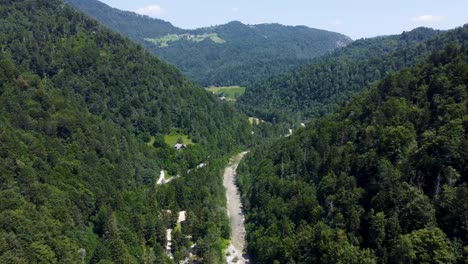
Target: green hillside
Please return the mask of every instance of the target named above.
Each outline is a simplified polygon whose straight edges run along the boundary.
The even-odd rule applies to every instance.
[[[57,0],[8,0],[0,3],[0,187],[0,263],[177,263],[188,255],[191,246],[196,244],[194,258],[207,263],[221,262],[224,256],[222,245],[229,238],[228,221],[224,212],[225,196],[219,172],[225,163],[224,157],[237,150],[251,131],[246,117],[238,114],[214,96],[184,78],[178,70],[162,62],[138,46]],[[164,142],[164,136],[175,129],[190,137],[194,144],[179,152]],[[174,227],[178,211],[187,210],[187,220],[173,235],[173,260],[169,259],[166,250],[166,229]],[[167,170],[170,174],[183,176],[167,185],[156,185],[161,170]],[[203,169],[193,170],[201,162],[208,164]],[[147,145],[153,135],[156,139],[152,146]]]
[[[119,33],[128,37],[133,40],[142,40],[147,37],[161,37],[170,34],[181,34],[185,31],[174,26],[170,23],[162,20],[136,14],[132,12],[119,10],[120,9],[113,8],[97,0],[65,0],[63,1],[73,6],[92,17],[97,18],[105,25]]]
[[[300,26],[293,27],[274,24],[246,25],[236,21],[224,25],[188,30],[176,28],[166,22],[132,13],[114,9],[96,0],[64,0],[68,3],[95,18],[112,29],[143,45],[149,50],[163,59],[179,68],[191,79],[204,86],[224,86],[239,85],[244,86],[258,80],[281,73],[308,62],[313,58],[326,54],[339,47],[345,46],[351,42],[350,38],[341,34]]]
[[[311,64],[278,76],[261,81],[247,87],[246,94],[237,101],[237,106],[251,116],[255,116],[268,121],[297,120],[305,120],[322,116],[333,111],[374,82],[382,78],[388,74],[404,68],[413,66],[422,58],[434,51],[442,49],[445,44],[452,42],[462,43],[467,40],[468,30],[468,25],[454,30],[442,32],[421,28],[399,35],[360,40],[356,41],[345,48],[339,50],[328,56],[317,59]]]
[[[240,165],[239,179],[246,213],[248,252],[256,263],[465,263],[468,251],[468,177],[468,138],[468,52],[466,38],[462,46],[451,44],[445,48],[435,52],[416,67],[391,74],[378,83],[374,88],[352,100],[334,114],[311,123],[305,128],[267,148],[259,148],[250,154],[245,162]]]
[[[290,27],[277,24],[246,25],[239,22],[192,30],[179,29],[167,22],[115,9],[95,0],[1,0],[0,5],[0,264],[46,263],[59,264],[111,264],[240,263],[249,258],[249,263],[325,264],[430,263],[466,264],[468,250],[468,25],[447,31],[418,28],[402,34],[352,41],[344,35],[300,26]]]

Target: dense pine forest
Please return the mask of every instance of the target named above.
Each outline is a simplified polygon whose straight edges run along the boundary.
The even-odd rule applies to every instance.
[[[133,40],[141,40],[150,36],[154,37],[158,36],[162,36],[170,34],[179,34],[183,33],[183,30],[174,26],[170,23],[160,19],[155,18],[151,18],[147,16],[139,15],[133,12],[125,11],[110,7],[104,3],[97,0],[64,0],[64,2],[80,10],[84,13],[96,19],[105,25],[119,33],[127,36]]]
[[[199,84],[205,86],[247,85],[264,78],[285,72],[299,65],[307,63],[313,58],[323,55],[339,47],[345,46],[351,42],[350,38],[341,34],[300,26],[294,27],[275,24],[246,25],[236,21],[227,24],[192,30],[184,30],[173,26],[164,21],[112,8],[96,0],[64,0],[116,31],[143,45],[149,50],[163,59],[181,69],[186,75]],[[171,39],[175,40],[163,45],[154,42],[163,39]],[[194,38],[208,36],[216,36],[215,41],[209,38],[193,41]]]
[[[112,8],[96,0],[1,0],[0,5],[0,263],[88,263],[92,264],[163,263],[244,263],[244,258],[253,263],[437,263],[466,264],[468,256],[468,25],[447,31],[419,28],[404,33],[354,41],[342,34],[300,26],[273,24],[248,25],[235,21],[222,25],[190,30],[181,29],[168,22]],[[236,100],[215,96],[200,86],[245,85],[247,92]],[[246,247],[239,255],[231,255],[234,237],[235,232]],[[226,185],[228,180],[237,202],[233,211]],[[239,222],[233,221],[230,211],[234,212]]]
[[[468,166],[468,49],[465,37],[463,45],[451,44],[436,52],[415,67],[391,74],[378,83],[376,87],[352,100],[334,114],[313,122],[306,128],[266,149],[258,148],[241,167],[239,182],[243,195],[248,233],[248,249],[255,263],[465,263],[468,258],[468,188],[467,184]]]
[[[0,183],[0,263],[173,263],[166,254],[166,228],[173,228],[179,211],[187,210],[187,220],[180,229],[174,231],[173,254],[176,261],[186,258],[191,246],[196,243],[195,254],[209,264],[223,261],[223,246],[229,237],[227,218],[223,210],[225,201],[220,170],[225,164],[224,157],[239,148],[250,134],[250,126],[245,117],[189,81],[174,68],[160,61],[139,46],[112,32],[58,0],[11,1],[2,1],[0,8]],[[193,144],[180,152],[164,142],[164,136],[175,129],[190,137]],[[172,175],[183,175],[170,185],[156,186],[156,179],[164,168]],[[193,169],[203,161],[208,165],[201,169]],[[155,144],[148,145],[152,137]]]
[[[468,25],[464,27],[442,33],[442,32],[424,28],[420,28],[399,35],[359,40],[342,49],[338,50],[330,55],[316,59],[312,64],[301,67],[284,74],[263,80],[247,87],[246,93],[237,101],[238,107],[250,115],[256,116],[265,120],[278,122],[285,121],[296,123],[325,115],[333,111],[369,86],[373,82],[380,80],[388,74],[414,65],[422,58],[428,55],[433,51],[440,50],[449,42],[464,43],[468,37]]]

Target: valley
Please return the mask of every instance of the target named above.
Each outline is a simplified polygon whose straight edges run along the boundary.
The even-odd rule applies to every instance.
[[[397,7],[418,10],[424,5],[406,2],[379,3],[379,9],[360,3],[333,5],[327,2],[297,1],[285,7],[273,2],[261,9],[257,2],[233,3],[184,2],[170,1],[144,6],[143,1],[89,0],[3,0],[0,9],[0,263],[143,264],[216,264],[220,263],[297,264],[320,263],[378,264],[429,263],[466,264],[468,252],[468,24],[459,24],[466,17],[459,14],[468,4],[430,3],[448,14],[404,17]],[[370,13],[382,15],[381,6],[397,23],[375,25]],[[297,21],[305,25],[318,25],[338,32],[297,25]],[[340,31],[364,38],[354,40]],[[340,14],[344,17],[333,19],[332,14]]]

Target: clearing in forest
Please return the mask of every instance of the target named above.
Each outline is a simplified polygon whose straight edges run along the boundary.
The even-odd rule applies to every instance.
[[[232,101],[243,95],[245,92],[245,87],[237,86],[226,86],[216,87],[212,87],[206,88],[207,91],[212,92],[212,93],[221,97],[223,96],[227,99],[225,100],[230,100]]]

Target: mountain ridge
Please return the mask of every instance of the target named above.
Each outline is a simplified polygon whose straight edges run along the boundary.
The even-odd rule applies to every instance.
[[[309,60],[327,53],[339,47],[349,44],[352,40],[345,35],[324,30],[314,29],[303,26],[285,26],[274,23],[270,24],[246,25],[238,21],[233,21],[226,24],[189,30],[180,29],[169,24],[164,24],[160,19],[154,19],[152,25],[151,18],[133,13],[120,11],[112,8],[95,0],[65,0],[65,1],[93,17],[114,30],[145,46],[149,50],[164,60],[176,66],[193,80],[204,86],[217,86],[244,85],[268,76],[272,76],[305,63]],[[171,38],[175,35],[186,34],[202,34],[207,33],[216,33],[223,41],[222,45],[208,40],[195,42],[182,38],[177,38],[168,45],[158,46],[158,39],[166,37]],[[243,65],[244,71],[239,72],[238,65]],[[93,9],[95,5],[101,7]]]
[[[283,74],[266,79],[247,87],[245,94],[237,100],[237,106],[249,114],[269,121],[278,120],[285,120],[296,123],[313,118],[319,117],[331,112],[371,83],[380,79],[390,72],[415,65],[419,60],[433,51],[441,48],[448,42],[462,43],[467,33],[468,25],[447,31],[439,31],[426,28],[420,28],[398,35],[358,40],[344,48],[336,50],[331,54],[315,59],[312,63],[304,65]]]

